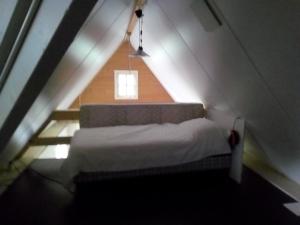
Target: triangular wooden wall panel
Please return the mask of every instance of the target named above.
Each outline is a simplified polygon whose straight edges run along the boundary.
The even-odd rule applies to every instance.
[[[83,92],[79,95],[71,106],[71,108],[77,108],[81,105],[85,104],[118,103],[138,103],[165,102],[163,103],[173,102],[173,100],[154,75],[141,58],[131,58],[129,62],[128,54],[134,51],[131,45],[127,42],[123,42],[119,48],[108,61],[98,73],[92,81]],[[139,96],[138,100],[114,100],[114,70],[128,70],[130,67],[132,71],[133,70],[138,70],[139,90]]]

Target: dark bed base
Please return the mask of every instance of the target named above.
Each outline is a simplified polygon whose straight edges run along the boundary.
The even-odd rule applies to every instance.
[[[174,166],[162,167],[142,169],[126,171],[116,171],[110,172],[112,171],[104,172],[82,172],[77,175],[74,179],[75,184],[95,182],[109,180],[124,178],[144,177],[146,176],[174,174],[177,173],[182,173],[194,171],[199,171],[212,170],[219,169],[230,168],[231,164],[232,156],[231,154],[224,154],[226,155],[221,155],[208,157],[199,161],[192,162]]]

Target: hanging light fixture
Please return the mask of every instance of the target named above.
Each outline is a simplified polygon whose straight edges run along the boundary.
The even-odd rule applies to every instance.
[[[139,21],[139,46],[137,50],[132,54],[128,55],[131,57],[149,57],[149,55],[145,52],[144,51],[142,45],[142,38],[143,30],[142,32],[143,21],[143,17],[144,15],[142,9],[139,9],[135,11],[135,13]]]

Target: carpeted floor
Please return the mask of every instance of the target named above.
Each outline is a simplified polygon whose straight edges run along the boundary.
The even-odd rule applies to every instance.
[[[237,224],[252,225],[300,225],[300,219],[287,210],[282,204],[294,201],[247,168],[244,168],[243,183],[238,185],[228,178],[225,170],[200,173],[193,173],[170,176],[152,177],[126,180],[108,181],[92,185],[82,185],[74,195],[65,190],[61,185],[40,176],[36,171],[54,179],[58,179],[58,168],[62,161],[38,161],[32,165],[33,170],[27,170],[0,198],[0,224],[4,225],[59,224],[75,224],[136,225],[181,225],[204,224],[219,225],[228,224],[233,225]]]

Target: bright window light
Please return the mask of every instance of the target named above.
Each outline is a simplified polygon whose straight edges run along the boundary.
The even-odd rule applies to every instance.
[[[56,146],[54,152],[55,150],[55,158],[58,159],[63,159],[68,157],[69,149],[69,145],[63,144],[62,145],[58,145]]]
[[[116,70],[114,71],[115,77],[115,99],[122,100],[127,100],[138,99],[138,71],[120,70]]]

